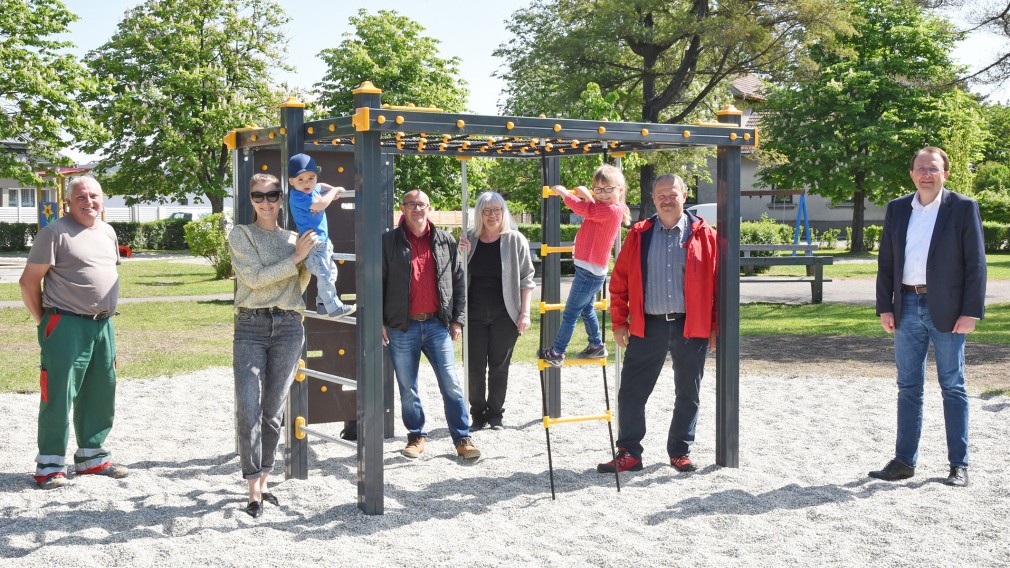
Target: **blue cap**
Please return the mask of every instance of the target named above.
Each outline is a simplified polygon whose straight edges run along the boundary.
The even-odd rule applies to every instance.
[[[305,172],[310,171],[318,174],[319,170],[315,160],[306,154],[300,153],[290,157],[288,165],[288,175],[290,178],[294,178]]]

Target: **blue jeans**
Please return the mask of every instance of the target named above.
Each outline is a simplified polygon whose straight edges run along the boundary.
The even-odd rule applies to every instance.
[[[596,295],[601,289],[605,280],[605,276],[596,276],[584,268],[576,266],[575,273],[564,309],[558,334],[553,344],[553,349],[558,353],[565,353],[574,331],[577,319],[581,315],[583,320],[590,344],[595,345],[603,344],[602,337],[596,309],[593,305]]]
[[[417,387],[420,356],[423,353],[432,366],[442,395],[445,415],[449,431],[454,443],[469,435],[469,418],[463,389],[456,370],[455,354],[448,327],[437,318],[423,321],[410,321],[406,332],[388,326],[389,350],[400,394],[402,419],[409,434],[427,436],[424,430],[425,417]]]
[[[318,243],[310,252],[304,262],[308,271],[316,277],[317,295],[316,303],[323,305],[327,313],[335,312],[343,305],[338,296],[335,285],[337,279],[338,269],[332,260],[333,250],[332,244],[328,239],[324,242]]]
[[[619,437],[616,445],[641,460],[643,449],[641,443],[646,433],[645,404],[653,391],[666,360],[667,354],[671,354],[674,373],[675,397],[673,414],[668,434],[667,451],[671,458],[688,454],[695,438],[695,431],[700,405],[700,388],[708,346],[708,338],[685,338],[683,334],[685,320],[669,321],[647,316],[645,320],[645,334],[643,338],[630,335],[621,374],[621,381],[618,397]]]
[[[895,356],[898,376],[897,429],[895,458],[907,466],[915,467],[918,457],[918,447],[922,428],[925,367],[929,342],[933,343],[939,382],[942,394],[949,465],[968,467],[968,423],[969,413],[964,374],[965,335],[938,331],[933,324],[927,305],[927,296],[902,292],[902,314],[895,331]]]
[[[242,474],[245,479],[254,479],[272,470],[279,441],[283,406],[294,378],[297,362],[301,356],[304,335],[301,314],[295,311],[265,308],[252,310],[240,310],[235,319],[233,351],[233,367],[235,386],[235,412]]]

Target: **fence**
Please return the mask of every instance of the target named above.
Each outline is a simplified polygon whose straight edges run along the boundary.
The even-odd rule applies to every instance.
[[[170,218],[174,213],[209,214],[211,209],[205,206],[156,205],[136,205],[127,207],[105,207],[105,221],[142,222],[155,221]],[[0,221],[12,223],[32,223],[38,221],[38,210],[33,207],[0,207]]]

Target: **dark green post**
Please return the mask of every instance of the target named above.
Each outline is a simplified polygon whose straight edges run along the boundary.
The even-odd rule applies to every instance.
[[[716,464],[726,467],[739,467],[739,263],[741,156],[741,147],[717,146],[717,220],[719,261],[717,281],[718,293],[717,303],[719,331],[716,376]],[[742,113],[731,105],[727,106],[716,114],[719,122],[741,126]]]
[[[560,246],[560,212],[561,198],[555,195],[542,199],[541,216],[541,243],[553,246]],[[541,258],[541,301],[548,303],[560,303],[560,255],[551,254]],[[561,368],[549,367],[544,371],[547,382],[547,414],[553,418],[561,417]],[[557,335],[560,325],[561,311],[551,311],[541,315],[540,345],[545,348],[550,346]],[[557,156],[549,157],[542,157],[542,177],[543,185],[548,187],[560,184],[560,160]]]
[[[383,515],[383,500],[384,376],[385,361],[382,343],[382,259],[381,238],[388,226],[389,198],[384,199],[383,156],[381,150],[379,130],[371,130],[372,114],[381,107],[381,91],[368,80],[353,90],[355,137],[354,143],[355,167],[355,236],[357,308],[356,314],[358,355],[356,368],[358,436],[358,506],[367,515]]]
[[[296,436],[295,420],[300,417],[308,419],[308,381],[303,375],[303,380],[297,380],[292,383],[286,404],[285,417],[285,454],[286,478],[301,479],[308,479],[308,438],[304,436],[300,439]],[[281,157],[280,172],[280,181],[286,197],[288,189],[288,172],[287,167],[289,157],[301,152],[304,145],[304,105],[290,96],[287,101],[280,106]],[[282,203],[283,210],[278,219],[283,226],[294,228],[295,224],[285,199]],[[303,344],[302,360],[306,360],[305,348]]]

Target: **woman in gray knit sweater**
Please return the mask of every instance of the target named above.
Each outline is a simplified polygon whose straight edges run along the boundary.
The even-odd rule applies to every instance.
[[[278,498],[267,491],[267,480],[272,469],[279,439],[283,405],[293,379],[304,341],[301,311],[305,307],[302,297],[310,276],[302,263],[317,241],[312,230],[300,236],[293,232],[281,229],[277,221],[283,197],[279,180],[270,174],[256,174],[251,178],[250,195],[254,211],[254,223],[247,225],[238,225],[229,233],[228,244],[236,277],[233,361],[236,401],[235,409],[242,474],[248,485],[248,502],[244,512],[254,517],[262,516],[264,501],[278,506]]]
[[[494,430],[501,430],[511,357],[519,335],[530,328],[530,299],[534,286],[534,269],[527,239],[519,232],[503,197],[490,190],[478,196],[475,207],[473,230],[460,240],[460,249],[467,251],[468,275],[467,302],[468,378],[470,411],[472,419],[471,432],[489,426]]]

